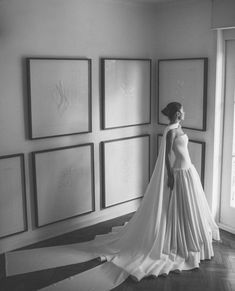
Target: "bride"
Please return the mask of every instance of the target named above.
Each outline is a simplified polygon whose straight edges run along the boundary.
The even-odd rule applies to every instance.
[[[106,259],[125,270],[137,280],[140,280],[145,277],[151,275],[157,276],[163,274],[168,274],[170,271],[179,270],[177,271],[188,270],[199,267],[200,260],[209,259],[214,255],[212,244],[212,239],[220,240],[219,230],[211,214],[201,183],[199,176],[195,168],[191,162],[187,147],[188,141],[188,137],[182,130],[180,123],[184,118],[183,106],[177,102],[171,102],[161,112],[169,118],[169,124],[165,129],[159,154],[151,179],[139,208],[127,225],[117,234],[106,235],[107,240],[103,241],[103,236],[101,242],[106,244],[108,252],[102,254]]]
[[[98,236],[92,241],[71,245],[76,249],[77,263],[97,257],[107,262],[95,268],[75,276],[73,281],[67,279],[54,286],[49,286],[44,290],[76,290],[67,286],[74,284],[79,287],[77,290],[94,290],[99,291],[109,290],[120,284],[130,275],[136,282],[147,276],[167,275],[172,271],[179,271],[199,268],[200,260],[211,259],[214,255],[213,251],[212,240],[220,240],[219,230],[211,214],[201,183],[199,176],[194,166],[191,162],[187,147],[188,137],[183,131],[180,124],[184,117],[183,106],[177,102],[171,102],[161,112],[169,118],[169,125],[165,128],[157,161],[149,183],[140,206],[129,222],[107,234]],[[25,256],[25,252],[20,255]]]

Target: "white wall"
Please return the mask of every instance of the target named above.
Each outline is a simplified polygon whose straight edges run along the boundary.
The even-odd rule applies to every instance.
[[[153,132],[153,125],[134,126],[122,129],[108,130],[100,130],[100,57],[157,58],[153,42],[155,14],[149,6],[115,3],[111,1],[83,0],[2,0],[0,4],[0,105],[0,156],[21,152],[25,153],[26,171],[27,207],[29,231],[0,240],[0,252],[14,248],[86,225],[134,211],[138,205],[138,201],[133,201],[104,210],[100,209],[100,163],[99,145],[101,141]],[[37,140],[28,140],[28,120],[25,57],[39,57],[87,57],[92,59],[92,133]],[[96,211],[93,213],[38,229],[35,226],[35,209],[31,159],[30,152],[35,151],[84,143],[93,142],[95,154],[95,199]],[[154,111],[154,102],[152,112]]]
[[[205,185],[205,193],[210,206],[212,202],[212,177],[213,155],[213,148],[214,108],[215,83],[216,49],[216,32],[211,29],[211,1],[189,1],[188,3],[184,1],[185,2],[180,3],[159,5],[156,14],[156,20],[155,45],[158,58],[175,58],[208,57],[208,91],[207,114],[207,131],[203,132],[190,130],[185,130],[188,134],[190,138],[205,141],[206,143]]]
[[[235,27],[235,1],[233,0],[212,0],[212,27],[215,28],[230,28]]]
[[[26,161],[26,174],[27,208],[29,228],[27,232],[0,240],[0,252],[5,251],[90,224],[130,212],[136,209],[138,202],[134,201],[100,211],[100,180],[99,157],[99,143],[104,140],[132,136],[145,133],[152,133],[152,169],[156,158],[156,137],[155,133],[162,132],[163,127],[156,125],[156,65],[153,72],[152,111],[152,124],[105,131],[100,130],[100,102],[99,57],[112,57],[151,58],[155,60],[161,58],[194,57],[209,57],[208,101],[207,132],[188,131],[189,137],[206,141],[206,165],[205,188],[209,204],[212,197],[211,173],[213,153],[213,136],[215,64],[215,33],[210,29],[211,11],[211,1],[205,0],[155,5],[149,4],[135,4],[131,2],[100,0],[0,0],[0,156],[20,152],[25,153]],[[28,140],[28,121],[25,59],[30,56],[67,57],[88,57],[92,59],[92,103],[93,133],[33,141]],[[69,220],[38,229],[35,228],[34,219],[35,213],[34,209],[33,192],[32,169],[29,154],[34,151],[82,143],[94,142],[95,150],[95,195],[96,209],[94,213]]]

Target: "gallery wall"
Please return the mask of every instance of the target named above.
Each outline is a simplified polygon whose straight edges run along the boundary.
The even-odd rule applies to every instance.
[[[69,1],[55,0],[38,1],[34,0],[9,0],[0,2],[0,41],[1,45],[0,56],[1,109],[0,118],[0,157],[17,153],[24,153],[25,159],[26,193],[28,231],[0,239],[1,252],[66,232],[82,226],[88,225],[131,212],[135,210],[140,202],[138,198],[126,203],[103,209],[101,196],[101,142],[110,140],[149,134],[153,134],[156,129],[153,124],[103,130],[101,128],[101,57],[136,58],[155,58],[155,50],[153,37],[155,28],[155,15],[151,7],[143,5],[124,4],[123,2],[86,0],[73,0]],[[30,140],[29,119],[30,112],[28,104],[26,59],[34,57],[77,58],[91,58],[92,92],[92,131],[89,133],[34,140]],[[93,143],[94,156],[94,205],[85,205],[85,193],[81,193],[79,197],[71,197],[78,206],[76,210],[69,206],[71,214],[94,211],[90,213],[38,228],[37,221],[40,226],[55,219],[55,217],[50,218],[45,206],[37,205],[35,195],[34,169],[32,152],[38,152],[57,148],[74,146],[75,145]],[[13,221],[20,219],[21,223],[14,225],[14,229],[23,229],[22,217],[10,207],[12,214],[0,218],[6,219],[4,228],[9,227]],[[66,197],[60,202],[61,196],[54,202],[54,206],[57,210],[64,202],[64,206],[60,210],[66,217]],[[7,202],[16,208],[17,200],[13,201],[9,195],[9,202],[7,198],[2,199],[1,209],[6,208]],[[47,202],[44,191],[37,182],[38,193],[43,193],[40,201]],[[36,155],[39,160],[37,166],[44,157],[54,157],[45,153]],[[153,85],[152,97],[153,101],[151,110],[154,119],[154,100],[155,90]],[[22,201],[18,204],[19,212],[22,213]],[[151,154],[151,168],[154,166],[154,161]],[[48,175],[53,177],[53,173],[48,169]],[[38,221],[36,209],[41,216]],[[152,150],[154,141],[150,140]],[[52,203],[48,197],[48,205]],[[142,168],[146,172],[146,165]],[[89,195],[87,201],[92,200]],[[59,215],[56,220],[60,219]],[[12,216],[12,220],[8,219]]]
[[[23,232],[0,239],[0,253],[9,250],[79,228],[134,211],[138,206],[141,199],[136,199],[110,207],[102,208],[102,173],[101,162],[102,142],[130,137],[150,135],[150,173],[153,169],[157,154],[157,134],[162,133],[164,127],[157,124],[156,94],[157,90],[157,60],[164,58],[184,58],[207,57],[209,66],[208,83],[207,131],[201,131],[185,130],[191,139],[206,142],[205,179],[205,192],[210,205],[212,196],[211,173],[213,150],[214,89],[215,71],[215,34],[211,29],[211,1],[193,1],[176,4],[145,4],[121,1],[71,0],[67,1],[59,0],[0,0],[0,129],[0,157],[24,152],[27,223],[27,230]],[[29,139],[29,112],[27,88],[26,59],[30,57],[48,57],[91,58],[92,64],[92,131],[88,133],[34,140]],[[37,226],[33,156],[32,152],[39,152],[56,148],[67,147],[89,143],[93,144],[94,156],[94,208],[92,212],[38,228]],[[101,57],[126,58],[152,58],[151,124],[101,130]],[[6,219],[20,217],[17,210]],[[3,198],[11,205],[11,196]],[[47,221],[42,212],[42,222]]]
[[[215,82],[216,60],[216,31],[211,30],[211,1],[182,1],[182,3],[171,3],[159,6],[156,12],[157,25],[156,26],[156,35],[158,36],[155,40],[158,57],[159,59],[172,58],[201,57],[203,56],[208,58],[208,70],[207,93],[207,114],[206,118],[207,124],[207,130],[202,132],[203,131],[184,130],[190,138],[206,142],[205,171],[205,192],[210,208],[212,205],[212,170],[213,165],[214,119]],[[184,118],[187,119],[187,111]],[[194,107],[194,103],[192,101],[192,107]],[[160,126],[161,130],[164,127]]]

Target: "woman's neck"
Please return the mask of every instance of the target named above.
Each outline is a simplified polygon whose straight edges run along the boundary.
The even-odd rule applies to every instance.
[[[170,121],[169,125],[176,124],[178,124],[178,127],[180,125],[180,121]]]

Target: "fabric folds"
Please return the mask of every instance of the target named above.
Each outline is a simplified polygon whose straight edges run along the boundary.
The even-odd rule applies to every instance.
[[[176,270],[187,270],[199,267],[200,260],[210,259],[213,255],[212,239],[220,240],[219,230],[211,214],[197,171],[192,164],[185,168],[174,169],[175,184],[172,192],[167,185],[167,176],[165,162],[166,136],[169,130],[178,127],[175,123],[165,128],[158,157],[154,170],[139,208],[129,222],[122,227],[114,228],[111,233],[99,236],[92,241],[66,246],[67,250],[73,249],[72,261],[82,262],[97,257],[105,258],[108,262],[103,264],[101,270],[105,270],[105,276],[109,276],[106,268],[118,278],[118,285],[130,275],[134,276],[139,280],[150,275],[158,276]],[[37,266],[37,252],[49,252],[49,248],[30,250],[31,255],[27,256],[27,251],[9,253],[6,257],[8,275],[19,273],[19,269],[26,270],[30,260],[35,262],[30,267]],[[89,285],[86,281],[83,273],[76,276],[76,283],[79,291],[88,291],[98,284],[97,273],[100,268],[89,270]],[[106,287],[102,285],[103,290],[109,290],[117,286],[117,280],[112,281],[111,275]],[[68,290],[76,290],[69,287],[69,281],[58,283],[58,291],[60,284],[65,284]],[[64,251],[62,247],[54,247],[53,252]],[[17,260],[20,261],[21,267],[17,268]],[[46,290],[53,290],[54,287],[49,286]],[[57,266],[64,263],[56,261]],[[50,266],[50,261],[46,267]]]

